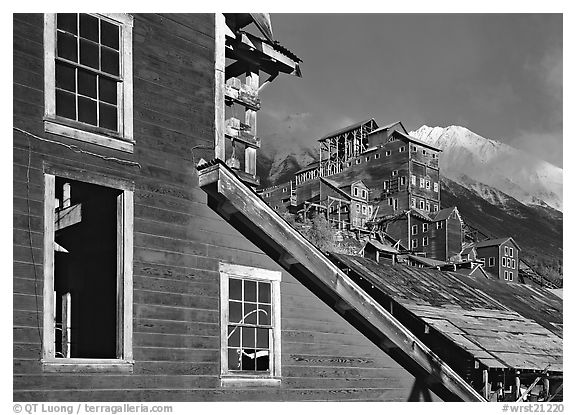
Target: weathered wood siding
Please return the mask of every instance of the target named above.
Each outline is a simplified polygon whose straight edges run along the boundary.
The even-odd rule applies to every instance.
[[[14,324],[13,397],[16,401],[64,400],[107,401],[293,400],[407,400],[414,378],[285,272],[282,283],[282,381],[280,387],[256,388],[221,388],[219,378],[220,350],[218,263],[223,261],[278,270],[278,266],[213,212],[206,204],[206,194],[198,187],[192,146],[214,144],[214,15],[136,15],[134,25],[134,122],[135,150],[133,155],[43,133],[43,16],[15,14],[14,19],[14,126],[34,134],[103,155],[128,159],[141,163],[141,168],[126,166],[35,139],[15,130],[13,140],[14,196],[13,239]],[[44,373],[40,365],[42,321],[43,253],[43,165],[45,161],[66,168],[130,180],[135,183],[134,204],[134,280],[133,349],[135,362],[133,374],[100,374]]]
[[[447,259],[455,255],[459,254],[462,248],[462,225],[457,215],[453,212],[446,221],[445,225],[447,234],[447,249],[446,253]]]

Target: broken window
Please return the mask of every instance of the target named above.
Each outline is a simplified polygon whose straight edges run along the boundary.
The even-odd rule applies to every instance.
[[[235,265],[220,263],[221,282],[222,360],[222,375],[238,376],[279,377],[280,373],[280,309],[279,284],[281,277],[280,272]]]
[[[98,359],[131,359],[131,324],[123,324],[132,320],[132,262],[132,191],[45,174],[45,233],[44,344],[44,358],[47,363],[73,359],[85,359],[80,362]]]

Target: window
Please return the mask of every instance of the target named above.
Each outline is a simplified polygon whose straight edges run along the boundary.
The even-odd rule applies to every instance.
[[[512,257],[514,256],[514,249],[513,247],[509,247],[509,256]]]
[[[424,246],[428,246],[428,237],[426,236],[424,236],[422,241],[422,245]]]
[[[506,261],[506,266],[509,268],[511,268],[511,258],[507,258]]]
[[[360,210],[360,204],[357,203],[356,206],[356,210],[359,214]]]
[[[400,148],[399,146],[399,152],[404,152],[406,151],[406,147],[405,146],[401,146]]]
[[[411,175],[411,184],[415,186],[416,184],[416,177],[415,175]]]
[[[375,159],[379,159],[380,157],[380,153],[376,153],[375,155]]]
[[[422,226],[422,232],[427,232],[429,227],[428,223],[423,223]]]
[[[412,249],[416,249],[418,246],[418,240],[416,239],[412,239],[411,244]]]
[[[515,259],[512,259],[511,264],[512,269],[515,269],[516,265],[516,263]]]
[[[423,149],[422,152],[423,155],[426,155],[427,153],[425,149]]]
[[[370,158],[368,155],[366,158],[365,156],[365,160],[367,163],[370,159]]]
[[[428,201],[426,201],[426,211],[429,212],[430,212],[430,202]]]
[[[424,188],[424,184],[425,182],[424,178],[420,178],[419,185],[420,188]]]
[[[61,172],[46,166],[44,177],[44,264],[43,315],[43,346],[42,354],[45,371],[75,371],[82,367],[105,371],[130,371],[132,367],[132,320],[133,184],[112,178],[96,177],[89,182],[80,181],[83,174],[69,171]]]
[[[366,205],[362,205],[362,213],[365,214],[366,214]]]
[[[389,150],[388,149],[385,153],[385,156],[390,156],[391,155],[391,151]]]
[[[361,159],[356,159],[356,164],[360,164],[361,163]]]
[[[429,190],[430,190],[431,186],[431,184],[430,180],[426,180],[425,185],[426,189]]]
[[[416,208],[416,198],[411,198],[411,207]]]
[[[358,188],[356,187],[355,186],[353,190],[354,196],[358,196]]]
[[[495,258],[493,257],[489,257],[489,265],[487,266],[491,267],[495,266]]]
[[[436,229],[442,229],[443,227],[443,222],[439,221],[440,222],[436,222]]]
[[[407,177],[403,176],[401,177],[400,178],[400,186],[404,186],[406,183],[406,178]]]
[[[419,203],[419,208],[422,210],[424,210],[425,205],[423,200],[420,200]]]
[[[479,258],[478,261],[483,265],[485,265],[485,258]]]
[[[433,210],[434,212],[438,212],[439,208],[438,209],[438,205],[434,204],[433,206]]]
[[[393,205],[393,198],[388,198],[388,205]]]
[[[281,272],[244,266],[220,263],[221,327],[221,373],[223,382],[235,378],[266,380],[271,378],[280,381],[280,290]]]
[[[506,258],[503,257],[502,260],[502,266],[505,267],[506,265]]]
[[[373,211],[372,208],[372,206],[368,206],[368,213],[371,217]]]
[[[363,189],[361,193],[361,197],[365,199],[366,199],[367,195],[366,192],[367,194],[366,190]]]
[[[438,192],[439,191],[438,188],[439,190],[438,182],[434,182],[433,186],[433,190],[434,192]]]
[[[437,158],[437,154],[436,153],[432,153],[432,158],[435,159]]]
[[[505,256],[508,256],[508,248],[506,245],[504,248],[504,252]]]
[[[392,177],[397,176],[398,174],[398,170],[393,170],[391,173]]]
[[[45,77],[45,130],[50,133],[61,135],[128,152],[133,152],[132,99],[132,17],[124,14],[97,15],[81,14],[45,14]]]
[[[385,191],[388,187],[388,181],[383,181],[383,188]]]
[[[469,259],[469,254],[462,254],[461,257],[462,261],[468,261]]]
[[[504,271],[504,280],[508,280],[508,271]]]
[[[413,152],[417,152],[417,147],[415,146],[413,146],[411,147]]]
[[[412,225],[412,235],[416,235],[418,232],[418,225]]]
[[[399,199],[395,198],[393,200],[393,209],[396,210],[398,209],[398,200]]]

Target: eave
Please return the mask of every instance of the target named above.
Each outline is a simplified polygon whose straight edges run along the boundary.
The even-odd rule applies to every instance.
[[[259,197],[257,193],[244,184],[223,162],[217,160],[198,167],[199,185],[208,195],[208,205],[235,228],[310,290],[319,298],[367,337],[378,347],[389,355],[441,398],[446,401],[485,401],[482,397],[455,372],[387,311],[355,283],[320,251],[284,220]]]

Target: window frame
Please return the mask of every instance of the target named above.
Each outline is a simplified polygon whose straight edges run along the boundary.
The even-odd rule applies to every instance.
[[[42,343],[42,367],[45,372],[76,372],[80,370],[98,372],[132,372],[134,362],[133,357],[133,251],[134,209],[134,184],[120,179],[101,176],[94,176],[86,177],[81,172],[63,170],[46,166],[44,170],[44,220],[43,255],[44,261],[43,310],[55,310],[54,286],[55,280],[54,266],[55,220],[55,182],[57,177],[113,188],[122,191],[117,200],[120,207],[116,226],[122,227],[122,238],[118,242],[117,265],[117,287],[122,289],[118,292],[117,331],[117,358],[110,359],[98,358],[56,358],[55,353],[55,338],[54,329],[56,316],[52,313],[43,312]]]
[[[502,257],[502,267],[506,267],[506,257]]]
[[[495,265],[495,257],[489,257],[488,260],[489,267],[494,267]]]
[[[428,236],[424,236],[422,240],[422,246],[428,246],[429,242],[429,240]]]
[[[422,226],[422,232],[428,232],[429,227],[428,223],[423,223]]]
[[[400,146],[399,148],[399,152],[401,153],[406,151],[406,147],[404,146]]]
[[[412,235],[417,235],[418,233],[418,225],[416,224],[417,225],[412,225],[411,234]]]
[[[411,175],[411,184],[415,186],[416,186],[416,175]]]
[[[56,115],[56,53],[57,39],[56,13],[45,13],[44,18],[44,128],[46,132],[126,152],[133,153],[135,141],[133,131],[133,76],[132,47],[133,15],[118,13],[100,13],[91,15],[113,23],[119,26],[120,34],[120,76],[122,80],[117,87],[118,125],[117,132],[62,117]]]
[[[412,239],[411,242],[411,249],[416,249],[418,246],[418,239]]]
[[[280,384],[281,376],[281,316],[280,285],[282,278],[282,272],[242,265],[219,262],[220,291],[220,370],[221,386],[241,384],[245,385],[253,382],[259,386],[263,383]],[[271,303],[272,343],[270,347],[271,358],[269,363],[270,367],[270,372],[249,374],[245,372],[237,373],[228,369],[228,338],[229,310],[228,306],[229,298],[229,281],[230,277],[245,280],[270,282],[271,292]]]

